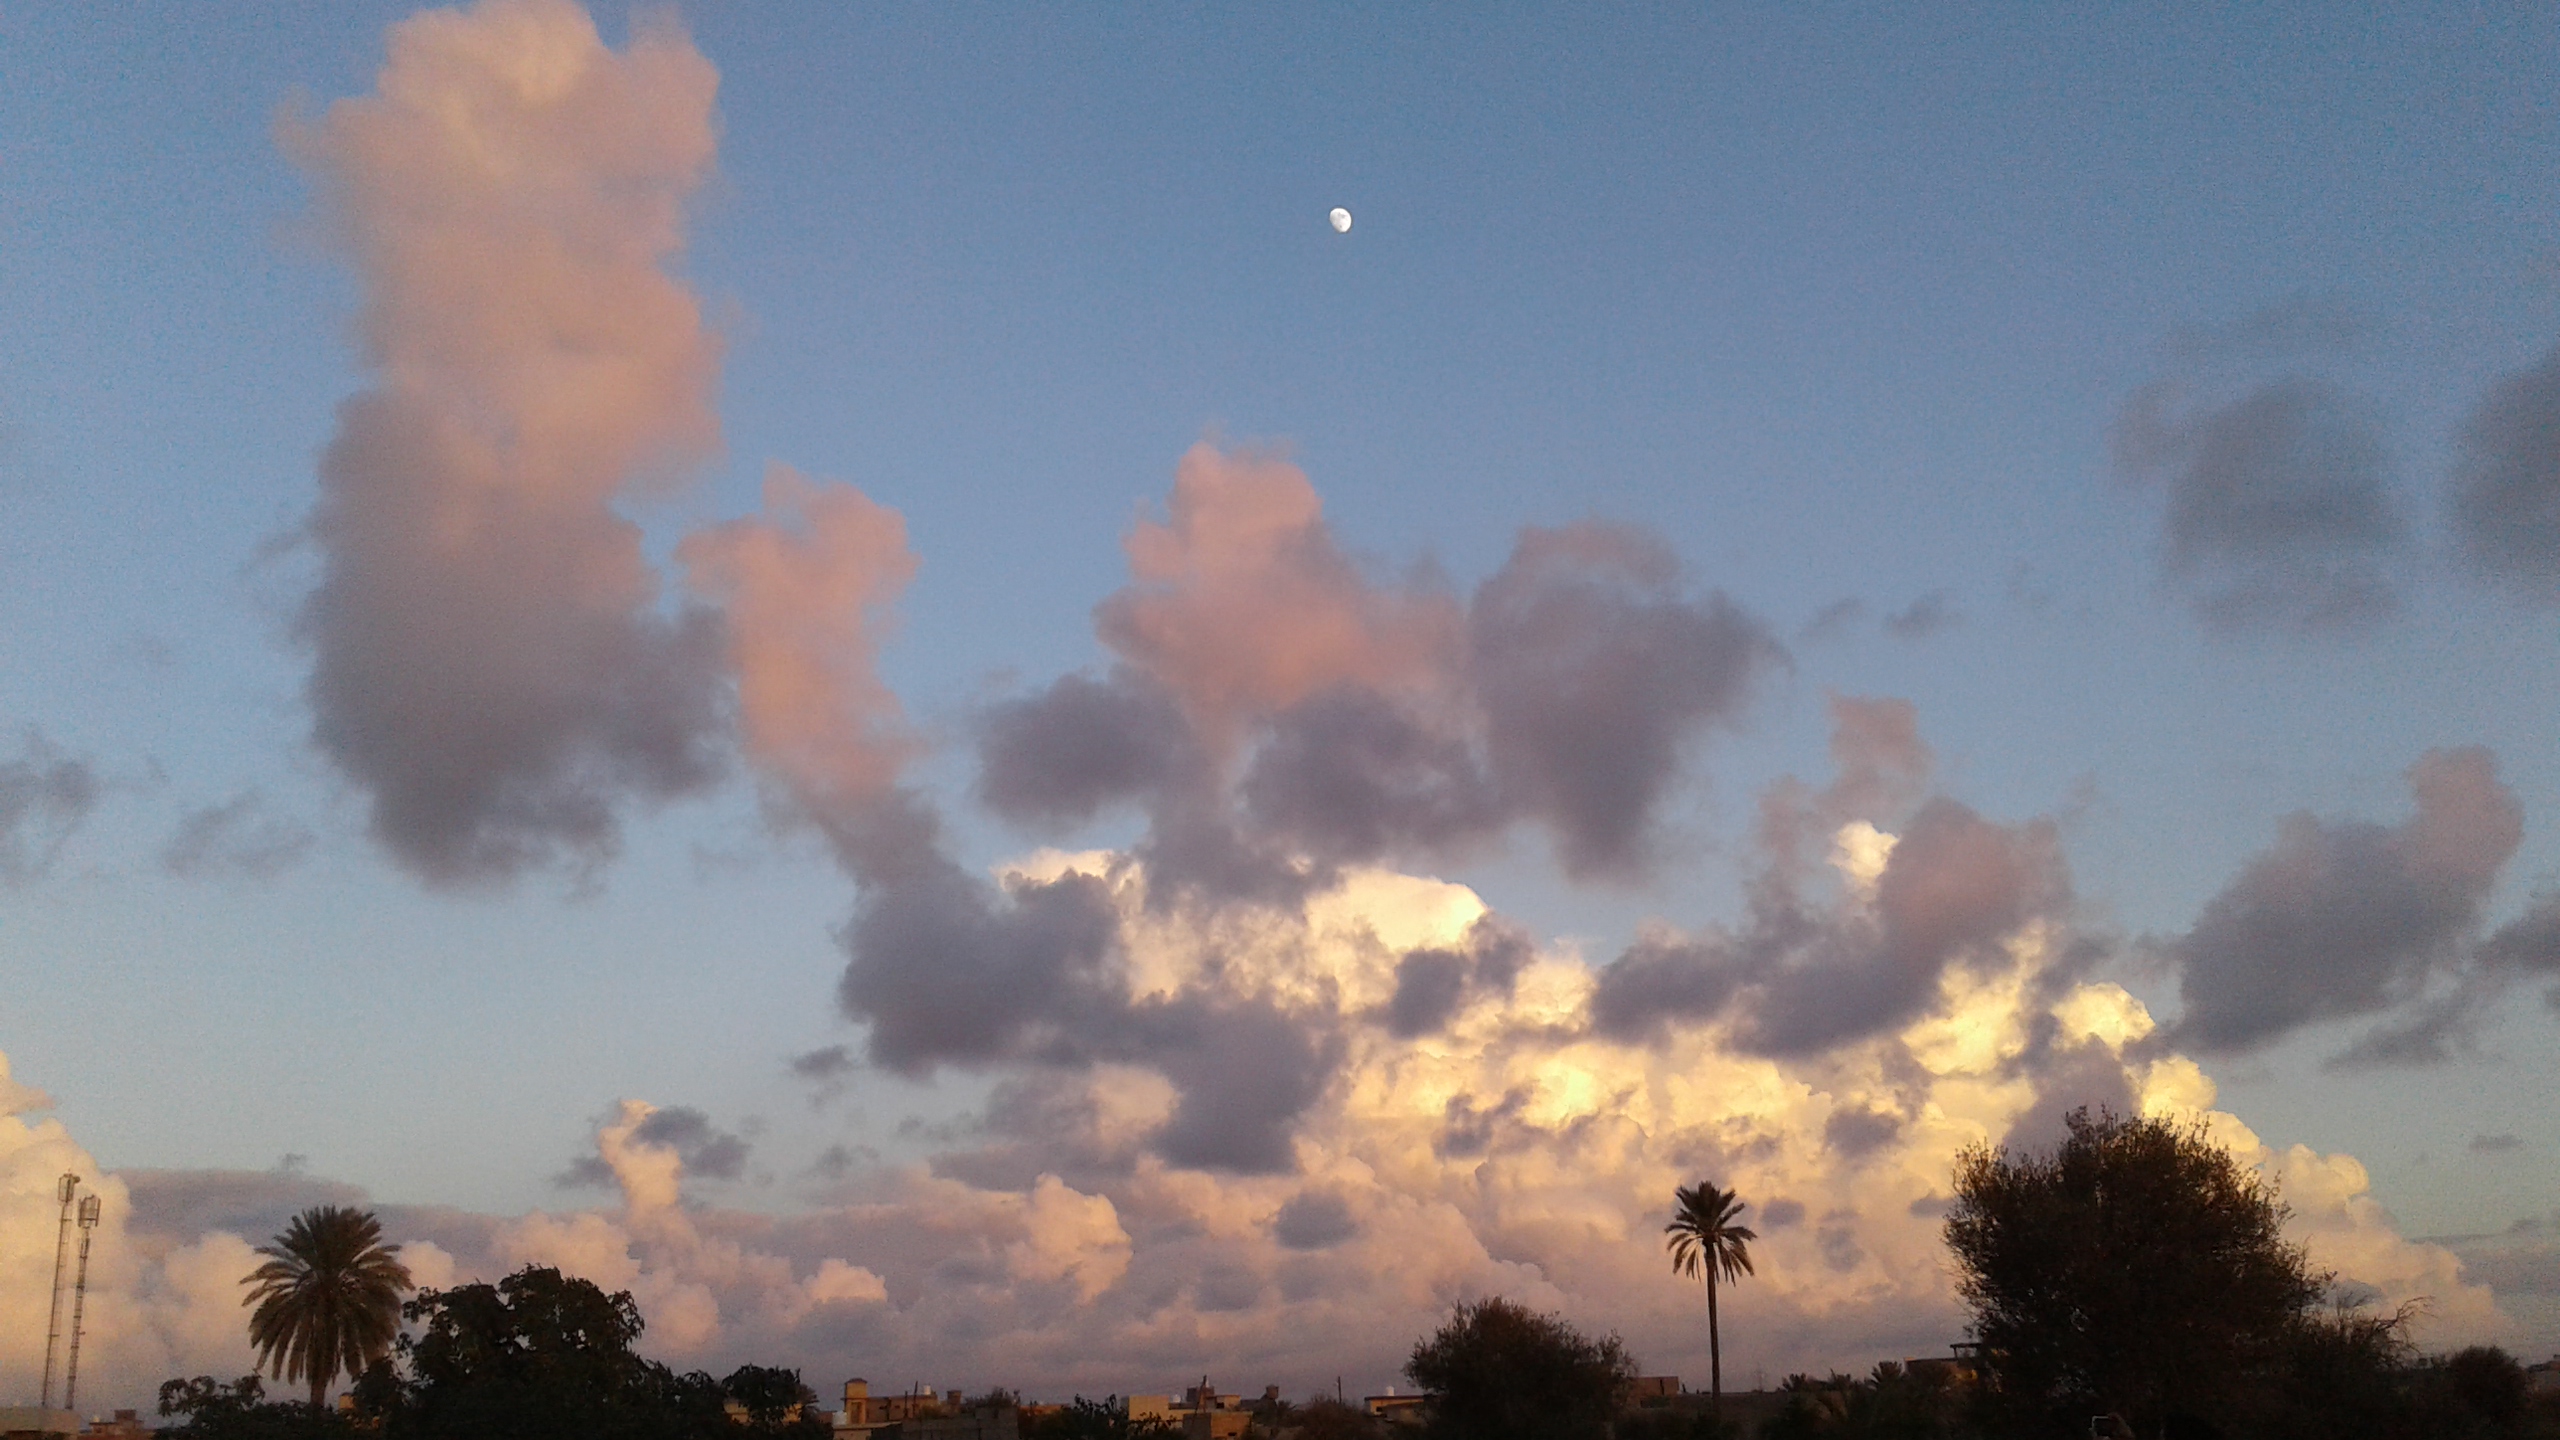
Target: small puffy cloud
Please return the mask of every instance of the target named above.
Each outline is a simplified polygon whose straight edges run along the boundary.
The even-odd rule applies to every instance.
[[[1937,591],[1918,597],[1902,609],[1884,617],[1881,624],[1886,634],[1897,640],[1919,641],[1960,624],[1962,620],[1951,595],[1944,591]]]
[[[817,484],[779,463],[769,467],[763,488],[767,518],[735,521],[687,537],[677,549],[693,590],[722,606],[748,747],[802,802],[830,812],[872,802],[887,790],[918,744],[906,731],[899,702],[877,675],[876,658],[889,623],[889,608],[917,567],[901,517],[849,486]]]
[[[614,1118],[598,1129],[598,1153],[582,1157],[555,1179],[562,1187],[619,1185],[636,1208],[657,1208],[673,1203],[676,1176],[686,1174],[733,1181],[743,1173],[750,1146],[748,1141],[715,1125],[704,1112],[687,1106],[657,1107],[625,1099]]]
[[[2428,752],[2408,772],[2416,813],[2397,826],[2292,814],[2281,823],[2277,839],[2208,903],[2192,928],[2166,948],[2180,970],[2184,1010],[2176,1030],[2183,1043],[2221,1051],[2259,1046],[2316,1021],[2372,1013],[2415,1000],[2435,973],[2458,962],[2499,873],[2522,839],[2522,815],[2515,797],[2497,778],[2494,757],[2477,747]],[[2428,1037],[2443,1028],[2439,1025],[2379,1039],[2367,1060],[2424,1059],[2440,1052]]]
[[[0,884],[19,884],[40,877],[51,865],[65,843],[96,806],[104,786],[87,761],[64,754],[33,729],[24,732],[17,757],[0,761]]]
[[[2502,381],[2486,396],[2464,426],[2452,500],[2452,519],[2465,557],[2478,572],[2523,597],[2545,604],[2560,603],[2560,347],[2536,364]]]
[[[2474,1135],[2465,1147],[2474,1154],[2499,1154],[2512,1152],[2523,1148],[2523,1141],[2513,1133],[2502,1133]]]
[[[2158,381],[2136,392],[2119,417],[2115,441],[2120,469],[2166,487],[2161,559],[2163,578],[2210,624],[2233,630],[2335,631],[2367,627],[2389,616],[2399,604],[2393,572],[2409,542],[2409,525],[2392,493],[2389,454],[2371,408],[2337,383],[2297,373],[2226,394],[2184,380]]]
[[[160,854],[162,869],[182,878],[269,880],[304,859],[316,843],[316,836],[298,820],[269,813],[260,792],[249,789],[220,804],[187,812]]]

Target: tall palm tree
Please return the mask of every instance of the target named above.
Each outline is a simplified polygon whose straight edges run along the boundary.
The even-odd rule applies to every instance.
[[[396,1258],[400,1246],[382,1244],[379,1221],[369,1212],[330,1205],[305,1210],[258,1253],[272,1258],[240,1282],[256,1287],[241,1303],[255,1304],[248,1330],[261,1365],[283,1380],[308,1380],[312,1407],[322,1407],[329,1381],[342,1371],[352,1377],[389,1352],[398,1329],[402,1293],[414,1287],[409,1271]]]
[[[1666,1243],[1675,1273],[1688,1278],[1704,1274],[1710,1330],[1712,1404],[1720,1411],[1721,1383],[1717,1298],[1719,1278],[1729,1283],[1754,1272],[1746,1244],[1758,1238],[1753,1230],[1735,1223],[1744,1207],[1735,1191],[1721,1190],[1704,1179],[1695,1187],[1675,1187],[1675,1216],[1666,1229]]]

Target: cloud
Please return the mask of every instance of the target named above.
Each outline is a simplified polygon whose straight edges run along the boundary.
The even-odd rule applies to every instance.
[[[620,1185],[631,1188],[629,1175],[640,1169],[652,1174],[666,1162],[652,1152],[671,1156],[685,1173],[729,1181],[742,1175],[751,1146],[744,1138],[715,1126],[703,1111],[683,1106],[657,1108],[625,1100],[618,1120],[599,1133],[609,1137],[598,1154],[579,1158],[554,1181],[562,1187]]]
[[[311,831],[293,818],[268,814],[260,792],[248,789],[222,803],[187,812],[160,854],[160,865],[170,874],[187,879],[272,879],[307,856],[317,841]]]
[[[87,761],[62,754],[37,731],[25,731],[17,758],[0,762],[0,883],[16,885],[41,877],[97,803],[104,786]]]
[[[685,203],[713,164],[715,71],[671,25],[641,23],[626,51],[611,51],[571,0],[487,0],[471,9],[428,11],[396,25],[375,91],[284,127],[284,145],[315,183],[326,232],[355,269],[363,293],[358,335],[373,384],[341,406],[309,526],[323,570],[299,623],[316,656],[309,686],[317,745],[370,798],[372,831],[404,866],[437,885],[495,881],[546,861],[593,867],[615,850],[623,801],[693,792],[717,773],[719,628],[708,611],[661,611],[658,581],[617,501],[670,484],[717,449],[716,346],[693,295],[664,268],[682,247]]]
[[[1185,453],[1178,466],[1166,521],[1141,520],[1125,541],[1134,584],[1105,601],[1096,614],[1097,631],[1116,652],[1175,696],[1214,748],[1233,742],[1242,724],[1346,683],[1387,690],[1431,685],[1450,669],[1460,640],[1458,603],[1431,585],[1374,585],[1335,544],[1321,519],[1321,504],[1302,471],[1269,452],[1225,451],[1204,442]]]
[[[2317,1021],[2371,1013],[2416,999],[2431,976],[2457,963],[2498,874],[2521,840],[2521,811],[2513,794],[2498,779],[2491,753],[2477,747],[2429,752],[2407,771],[2416,813],[2397,826],[2291,814],[2281,822],[2277,839],[2208,903],[2192,928],[2166,948],[2180,969],[2183,1012],[2176,1031],[2184,1044],[2225,1051],[2261,1046]],[[2356,1058],[2370,1063],[2431,1058],[2442,1051],[2425,1028],[2381,1035]]]
[[[2465,1147],[2475,1154],[2495,1154],[2512,1152],[2522,1148],[2523,1142],[2511,1133],[2474,1135]]]
[[[723,605],[748,747],[766,767],[783,777],[802,802],[831,812],[868,805],[884,794],[919,745],[905,729],[900,703],[876,673],[877,654],[889,624],[889,607],[913,576],[917,560],[907,546],[903,519],[850,486],[817,484],[777,463],[768,468],[763,496],[769,519],[735,521],[689,537],[677,548],[693,590]]]
[[[1505,796],[1554,830],[1565,870],[1575,876],[1634,876],[1645,868],[1651,822],[1677,770],[1681,745],[1702,725],[1735,718],[1756,672],[1778,653],[1762,625],[1719,594],[1697,603],[1679,597],[1677,559],[1657,540],[1632,530],[1588,524],[1557,530],[1525,530],[1506,565],[1478,589],[1470,614],[1470,668],[1484,710],[1490,766]]]
[[[1907,607],[1883,618],[1881,626],[1888,635],[1898,640],[1918,641],[1960,624],[1962,619],[1950,595],[1942,590],[1915,598]]]
[[[1343,865],[1473,853],[1522,822],[1544,827],[1574,877],[1632,879],[1652,860],[1661,810],[1698,735],[1737,718],[1755,676],[1781,654],[1761,623],[1720,595],[1688,595],[1675,557],[1656,538],[1598,523],[1523,532],[1506,564],[1462,602],[1431,574],[1379,581],[1339,549],[1304,473],[1270,455],[1200,446],[1182,458],[1167,522],[1141,521],[1129,538],[1133,582],[1097,608],[1097,629],[1120,661],[1105,677],[1067,676],[1040,693],[993,706],[980,726],[980,797],[1007,819],[1055,828],[1077,824],[1116,803],[1143,807],[1150,831],[1136,848],[1157,894],[1292,905]]]
[[[2119,465],[2129,476],[2166,481],[2162,576],[2210,625],[2233,630],[2337,631],[2368,627],[2391,615],[2399,603],[2392,572],[2409,539],[2409,526],[2390,490],[2390,463],[2380,428],[2363,402],[2329,380],[2292,374],[2227,397],[2200,397],[2186,381],[2157,381],[2134,393],[2119,417],[2115,439]]]
[[[2452,497],[2452,518],[2464,555],[2478,573],[2542,604],[2560,602],[2560,346],[2535,365],[2502,381],[2486,396],[2464,426]]]

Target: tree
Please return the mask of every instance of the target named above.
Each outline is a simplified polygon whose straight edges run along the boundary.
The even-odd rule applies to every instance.
[[[750,1364],[739,1367],[720,1382],[723,1395],[743,1411],[747,1434],[758,1436],[802,1436],[822,1440],[830,1434],[830,1426],[820,1417],[817,1394],[803,1383],[799,1370]]]
[[[402,1293],[413,1287],[408,1270],[396,1259],[399,1246],[382,1244],[379,1221],[369,1212],[330,1205],[305,1210],[258,1253],[272,1258],[240,1282],[257,1287],[242,1302],[255,1305],[248,1329],[262,1366],[282,1380],[307,1380],[312,1408],[322,1408],[329,1381],[342,1372],[351,1376],[389,1352],[398,1329]]]
[[[2276,1365],[2329,1282],[2282,1233],[2288,1213],[2268,1185],[2209,1139],[2202,1125],[2091,1114],[2084,1108],[2066,1117],[2067,1136],[2049,1156],[1976,1146],[1960,1154],[1953,1179],[1957,1197],[1943,1229],[2000,1404],[2011,1420],[2040,1425],[2103,1413],[2122,1414],[2145,1435],[2223,1410]]]
[[[163,1440],[343,1440],[359,1433],[346,1418],[330,1410],[316,1411],[302,1404],[267,1401],[261,1379],[255,1373],[226,1384],[209,1376],[170,1380],[160,1387],[158,1413],[181,1422],[158,1431]]]
[[[1160,1416],[1131,1418],[1126,1404],[1116,1393],[1097,1401],[1076,1395],[1072,1402],[1024,1428],[1025,1435],[1040,1440],[1161,1440],[1181,1433]]]
[[[1710,1330],[1711,1402],[1721,1411],[1720,1342],[1717,1297],[1719,1278],[1730,1284],[1755,1271],[1746,1246],[1757,1238],[1755,1231],[1735,1223],[1745,1206],[1734,1191],[1718,1189],[1712,1182],[1703,1180],[1694,1187],[1675,1187],[1675,1217],[1664,1229],[1675,1273],[1688,1277],[1704,1276]]]
[[[394,1437],[548,1440],[563,1435],[628,1440],[732,1434],[721,1383],[700,1372],[680,1374],[638,1355],[633,1347],[646,1326],[629,1291],[606,1293],[593,1283],[547,1267],[529,1266],[498,1281],[422,1293],[404,1308],[419,1333],[401,1339],[411,1378],[393,1387],[386,1414]],[[761,1387],[773,1372],[758,1370],[747,1378]]]
[[[1604,1435],[1636,1368],[1617,1335],[1591,1340],[1559,1317],[1538,1314],[1498,1297],[1457,1306],[1447,1324],[1415,1347],[1404,1371],[1430,1398],[1430,1433],[1448,1440],[1581,1440]]]

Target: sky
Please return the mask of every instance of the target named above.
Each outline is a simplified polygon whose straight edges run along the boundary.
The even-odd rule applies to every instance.
[[[1760,1270],[1722,1305],[1729,1380],[1938,1352],[1963,1331],[1937,1228],[1964,1147],[2050,1145],[2076,1104],[2196,1122],[2276,1187],[2344,1300],[2427,1303],[2418,1341],[2560,1351],[2560,755],[2549,742],[2560,658],[2560,20],[2537,6],[2266,7],[2243,14],[1717,8],[623,7],[491,0],[458,10],[0,7],[0,866],[0,1313],[41,1314],[64,1169],[104,1195],[83,1405],[144,1404],[168,1376],[248,1369],[236,1280],[298,1207],[365,1203],[431,1286],[553,1263],[640,1296],[656,1356],[1038,1394],[1385,1385],[1451,1303],[1501,1293],[1626,1338],[1649,1372],[1704,1380],[1703,1307],[1658,1248],[1673,1186],[1712,1178],[1750,1203]],[[41,1335],[0,1327],[0,1397],[33,1393]]]

